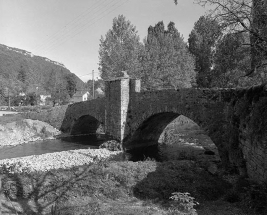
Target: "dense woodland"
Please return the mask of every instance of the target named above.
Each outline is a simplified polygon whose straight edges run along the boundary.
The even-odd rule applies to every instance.
[[[195,24],[189,36],[188,41],[184,41],[183,37],[179,32],[174,23],[170,22],[167,26],[161,21],[148,27],[148,34],[144,40],[140,41],[136,27],[122,15],[114,18],[111,29],[100,39],[99,58],[99,68],[101,76],[104,80],[112,79],[122,75],[120,71],[127,71],[130,76],[142,79],[142,85],[143,89],[181,88],[188,87],[218,87],[222,88],[227,87],[247,87],[267,83],[267,0],[240,0],[235,1],[229,0],[195,0],[195,2],[201,6],[211,5],[213,9],[206,15],[199,18]],[[175,0],[174,2],[179,8],[179,1]]]
[[[36,101],[36,97],[41,94],[44,95],[48,94],[52,95],[52,102],[66,102],[74,94],[76,90],[84,89],[84,83],[76,75],[72,73],[61,64],[39,56],[35,56],[28,52],[27,51],[9,47],[4,45],[0,45],[0,92],[2,105],[7,103],[8,94],[11,98],[11,103],[14,105],[22,99],[17,96],[21,93],[28,95],[29,104],[33,102],[31,100]]]

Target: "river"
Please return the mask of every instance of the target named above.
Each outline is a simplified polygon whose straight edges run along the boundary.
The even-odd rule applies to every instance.
[[[10,146],[4,147],[0,149],[0,160],[9,158],[22,157],[32,155],[38,155],[48,153],[64,151],[72,150],[77,149],[84,149],[91,148],[93,149],[98,148],[101,143],[108,140],[108,137],[104,135],[84,135],[82,136],[74,136],[61,138],[50,140],[37,141],[23,144],[14,146]]]
[[[162,146],[158,149],[158,144],[146,147],[138,148],[127,152],[127,156],[129,160],[136,161],[143,160],[148,158],[152,158],[158,161],[166,160],[166,157],[171,157],[175,154],[175,157],[192,157],[202,156],[206,150],[215,152],[217,151],[216,147],[209,137],[199,132],[199,130],[184,131],[184,135],[175,138],[175,144],[170,143],[170,146],[166,147]],[[11,158],[22,157],[33,155],[39,155],[49,153],[65,151],[77,149],[97,149],[104,142],[112,138],[108,136],[103,134],[99,134],[97,135],[89,135],[62,137],[57,139],[51,140],[38,141],[14,146],[4,147],[0,149],[0,160],[5,159]],[[205,150],[203,146],[206,148]],[[218,151],[217,156],[218,158]]]

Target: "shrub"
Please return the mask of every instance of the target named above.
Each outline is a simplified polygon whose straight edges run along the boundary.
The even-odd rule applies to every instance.
[[[194,206],[200,204],[194,200],[194,197],[191,197],[189,193],[174,192],[170,198],[171,199],[177,202],[176,207],[175,209],[171,209],[170,212],[181,215],[197,215],[197,212],[195,208],[194,210]]]

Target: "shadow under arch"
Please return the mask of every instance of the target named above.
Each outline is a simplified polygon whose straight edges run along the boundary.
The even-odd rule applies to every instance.
[[[90,115],[84,115],[78,118],[78,119],[74,121],[71,127],[70,134],[73,135],[77,135],[92,134],[96,134],[100,127],[101,123],[101,122],[94,117]]]
[[[210,137],[204,130],[201,125],[194,121],[190,118],[181,114],[174,112],[163,112],[161,113],[157,113],[149,117],[141,123],[139,127],[135,131],[131,137],[129,137],[124,146],[125,151],[131,155],[130,158],[134,161],[141,160],[147,157],[154,158],[159,161],[164,161],[168,155],[168,159],[175,157],[179,157],[179,152],[184,152],[185,154],[189,154],[193,157],[197,154],[204,155],[212,155],[214,160],[219,160],[218,149]],[[173,150],[173,152],[163,156],[162,151],[162,146],[166,145],[168,151]],[[167,146],[171,144],[168,148]]]
[[[154,145],[158,140],[163,131],[170,122],[171,122],[179,116],[182,115],[174,112],[164,112],[162,113],[158,113],[153,115],[148,118],[142,123],[128,140],[126,140],[125,148],[127,149],[131,149],[137,147],[141,147],[144,145],[148,146],[149,145]]]

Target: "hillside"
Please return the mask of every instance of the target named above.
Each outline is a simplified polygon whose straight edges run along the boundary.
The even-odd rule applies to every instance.
[[[24,92],[30,92],[38,90],[38,92],[46,93],[50,93],[53,86],[66,86],[65,76],[72,74],[63,64],[56,62],[44,57],[36,56],[31,53],[27,51],[15,48],[9,47],[5,45],[0,44],[0,90],[8,86],[11,92],[15,93],[23,91]],[[75,75],[76,80],[77,84],[77,89],[84,89],[84,82]]]

